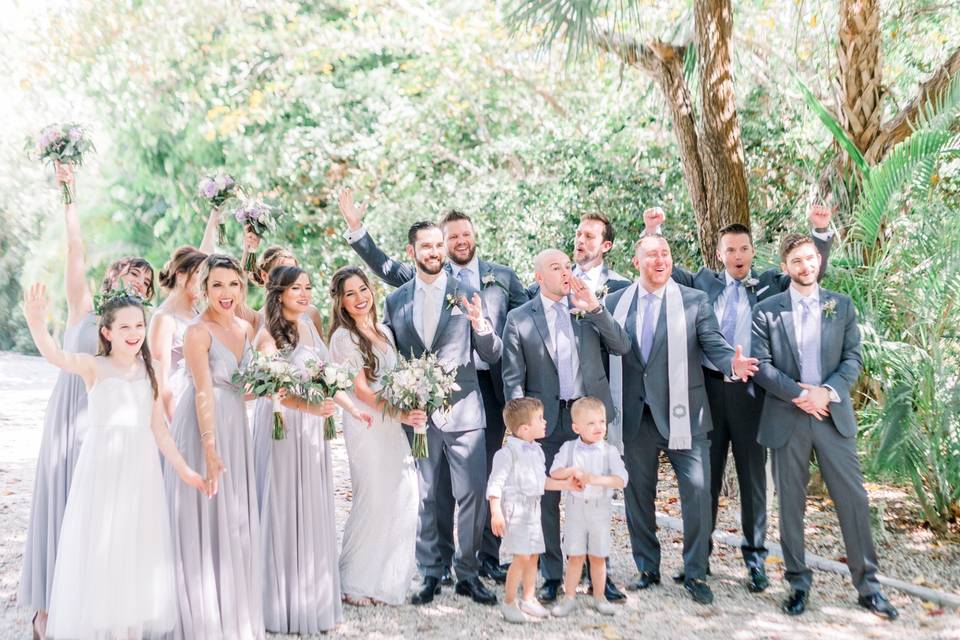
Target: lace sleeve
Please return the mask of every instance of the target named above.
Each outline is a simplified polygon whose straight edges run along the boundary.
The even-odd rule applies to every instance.
[[[363,362],[362,355],[358,346],[354,343],[353,338],[349,332],[341,328],[336,330],[334,334],[331,336],[329,348],[331,359],[336,362],[341,363],[348,363],[353,368],[359,371],[363,366]]]

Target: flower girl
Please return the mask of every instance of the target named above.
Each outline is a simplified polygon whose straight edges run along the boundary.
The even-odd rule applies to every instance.
[[[80,450],[62,526],[52,590],[47,635],[54,638],[138,638],[172,631],[176,615],[174,572],[169,521],[157,447],[185,483],[204,491],[203,478],[187,466],[165,426],[150,351],[145,341],[146,327],[145,314],[140,299],[118,291],[103,303],[99,324],[99,356],[64,352],[55,342],[45,327],[47,303],[44,285],[34,285],[25,296],[24,310],[29,329],[40,353],[55,366],[81,376],[88,389],[88,425]]]

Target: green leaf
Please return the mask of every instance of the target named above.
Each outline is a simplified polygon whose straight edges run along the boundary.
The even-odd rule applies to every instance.
[[[841,145],[863,174],[865,178],[869,175],[870,169],[863,155],[853,142],[846,134],[843,128],[833,115],[819,100],[800,78],[793,74],[808,106],[828,129],[836,141]]]

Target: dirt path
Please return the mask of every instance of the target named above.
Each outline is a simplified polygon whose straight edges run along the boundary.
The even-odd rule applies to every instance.
[[[447,590],[429,607],[346,608],[346,622],[336,631],[338,636],[364,638],[502,638],[525,637],[550,638],[713,638],[727,640],[818,638],[837,640],[875,638],[930,640],[936,638],[960,639],[960,617],[956,613],[931,611],[920,602],[891,590],[888,595],[901,612],[900,621],[889,624],[856,607],[854,589],[844,580],[832,574],[816,574],[810,611],[798,621],[778,613],[777,602],[784,596],[781,564],[767,565],[773,586],[762,596],[750,595],[742,584],[743,571],[738,549],[720,546],[711,561],[716,604],[706,608],[694,604],[679,587],[667,579],[680,565],[681,537],[673,532],[662,531],[664,585],[641,595],[633,594],[615,617],[607,619],[583,608],[570,618],[519,627],[505,624],[495,610],[471,603]],[[0,353],[0,639],[28,638],[29,612],[16,607],[15,600],[33,480],[35,456],[39,447],[43,412],[56,372],[39,359]],[[616,523],[616,551],[611,559],[612,575],[621,586],[632,578],[634,573],[624,522]],[[333,443],[337,483],[338,523],[342,526],[349,508],[349,478],[342,440]],[[881,563],[910,571],[912,550],[893,541],[881,546]],[[960,573],[952,552],[946,566],[936,566],[945,575]],[[675,506],[667,490],[661,507],[669,513]],[[907,581],[915,576],[887,571]],[[827,540],[826,547],[836,546],[836,540]]]

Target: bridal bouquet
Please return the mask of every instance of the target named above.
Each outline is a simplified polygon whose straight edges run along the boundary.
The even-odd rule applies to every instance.
[[[272,356],[257,353],[232,376],[233,384],[256,397],[270,397],[273,405],[273,438],[278,441],[285,438],[286,432],[282,412],[280,393],[297,387],[301,380],[298,370],[284,358],[284,354],[280,352]]]
[[[350,389],[357,372],[346,363],[338,363],[318,360],[306,363],[308,377],[303,386],[303,391],[300,395],[310,401],[319,400],[332,399],[338,392]],[[336,428],[333,416],[329,416],[325,419],[324,428],[324,438],[331,441],[336,435]]]
[[[245,199],[234,209],[233,214],[235,218],[242,226],[261,238],[269,231],[272,231],[275,227],[276,220],[280,213],[278,208],[267,204],[261,200],[255,199]],[[256,267],[256,254],[251,250],[247,255],[244,269],[248,272],[253,272]]]
[[[451,394],[461,388],[456,382],[456,368],[452,369],[438,360],[435,354],[427,353],[418,358],[400,359],[396,368],[381,375],[382,387],[378,394],[379,398],[385,401],[389,407],[401,412],[420,410],[430,413],[448,408]],[[414,428],[412,453],[415,458],[425,458],[428,454],[426,426]]]
[[[220,172],[211,176],[203,177],[198,186],[199,196],[207,201],[215,208],[220,208],[226,202],[237,195],[238,187],[234,178],[226,173]],[[218,228],[218,244],[225,245],[225,224],[221,218]]]
[[[50,125],[43,129],[35,145],[36,152],[41,160],[53,163],[69,164],[82,167],[84,154],[95,149],[93,143],[87,136],[83,128],[76,123]],[[62,196],[64,204],[69,204],[73,202],[73,195],[68,184],[62,183]]]

